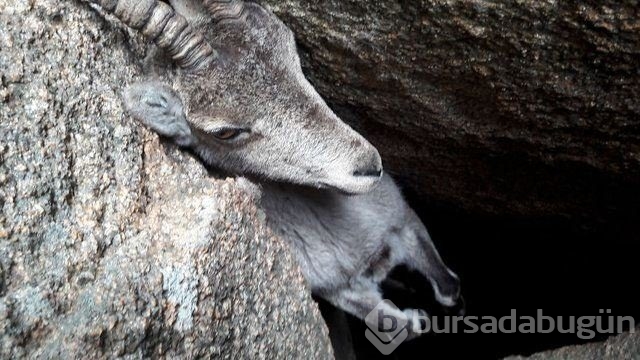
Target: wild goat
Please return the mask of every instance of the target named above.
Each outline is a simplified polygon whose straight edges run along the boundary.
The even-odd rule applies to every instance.
[[[212,166],[257,180],[262,186],[261,205],[267,215],[269,226],[290,243],[313,293],[334,305],[362,319],[383,300],[378,286],[395,266],[402,264],[420,272],[431,282],[438,301],[447,306],[453,306],[459,298],[459,282],[457,276],[444,265],[423,224],[405,202],[390,177],[382,174],[381,158],[374,147],[335,115],[303,75],[292,32],[273,14],[256,4],[230,0],[218,1],[170,0],[171,5],[155,0],[95,0],[97,4],[132,28],[139,29],[181,67],[171,86],[154,81],[136,84],[125,90],[125,105],[132,116],[162,135],[172,138],[180,145],[191,148]],[[396,309],[388,306],[389,315],[404,315]],[[407,325],[410,330],[419,325],[414,320]]]

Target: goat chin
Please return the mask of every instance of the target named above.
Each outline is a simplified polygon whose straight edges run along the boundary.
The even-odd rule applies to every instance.
[[[381,178],[369,178],[371,179],[366,179],[349,182],[345,181],[335,185],[325,182],[319,182],[317,188],[322,189],[339,192],[344,195],[354,196],[364,194],[374,190],[380,179]]]

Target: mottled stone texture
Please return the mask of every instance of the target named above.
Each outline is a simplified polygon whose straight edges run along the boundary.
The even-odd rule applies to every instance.
[[[613,337],[604,342],[598,342],[575,346],[569,346],[556,350],[544,352],[528,357],[515,356],[506,358],[505,360],[597,360],[636,360],[640,359],[640,328],[633,333],[627,333]]]
[[[0,358],[73,358],[154,357],[289,358],[304,359],[331,358],[327,330],[295,264],[284,245],[264,227],[264,216],[255,208],[254,190],[239,180],[218,179],[206,172],[197,160],[167,144],[123,114],[120,97],[121,86],[137,79],[142,43],[135,34],[105,20],[81,2],[45,0],[0,0]]]
[[[636,0],[533,0],[511,1],[470,0],[376,1],[344,0],[314,1],[298,0],[263,0],[292,27],[305,56],[304,67],[319,91],[346,121],[350,122],[380,149],[387,169],[398,174],[401,181],[424,201],[435,201],[473,212],[506,215],[556,215],[596,219],[617,217],[640,209],[640,80],[640,3]]]

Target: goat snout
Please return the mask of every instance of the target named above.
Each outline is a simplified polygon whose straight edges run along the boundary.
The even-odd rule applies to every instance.
[[[366,153],[359,157],[355,164],[352,174],[355,177],[370,177],[379,178],[382,174],[382,163],[381,158],[378,152],[375,148],[371,147]]]
[[[374,188],[381,178],[383,173],[382,160],[377,150],[372,146],[367,143],[367,147],[358,150],[359,154],[355,156],[345,153],[346,156],[339,162],[337,162],[327,169],[327,181],[322,182],[326,185],[340,190],[347,194],[360,194],[368,192]]]
[[[436,300],[441,304],[448,307],[453,307],[457,305],[461,298],[460,293],[460,281],[458,276],[450,270],[447,271],[437,278],[432,280],[432,285],[434,289]]]

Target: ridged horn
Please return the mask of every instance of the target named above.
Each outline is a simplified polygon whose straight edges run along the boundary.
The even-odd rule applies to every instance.
[[[203,0],[203,3],[213,17],[214,22],[218,22],[226,20],[233,20],[241,18],[244,14],[245,7],[243,1],[239,0]]]
[[[93,0],[91,1],[101,6],[104,10],[113,14],[129,27],[141,31],[145,37],[153,41],[161,48],[165,50],[180,67],[191,70],[201,69],[211,62],[216,55],[215,51],[207,42],[204,36],[190,26],[185,18],[179,14],[168,4],[155,0]]]

